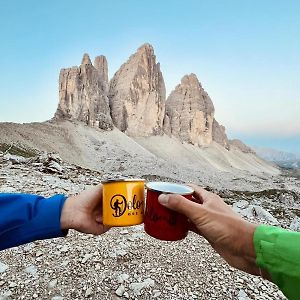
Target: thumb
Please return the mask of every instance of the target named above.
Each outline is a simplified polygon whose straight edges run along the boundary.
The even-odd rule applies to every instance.
[[[194,202],[180,195],[176,194],[161,194],[158,199],[159,203],[164,206],[170,209],[178,212],[185,215],[186,216],[192,221],[200,215],[202,211],[202,209],[201,205]]]

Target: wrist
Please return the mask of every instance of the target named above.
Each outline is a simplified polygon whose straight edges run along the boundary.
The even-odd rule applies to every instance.
[[[242,224],[240,224],[241,228],[242,228],[242,232],[240,233],[243,238],[240,240],[242,241],[240,249],[241,251],[241,257],[243,257],[247,263],[248,267],[249,268],[245,271],[247,272],[254,275],[260,276],[263,278],[269,279],[269,275],[267,271],[259,267],[256,262],[256,253],[254,243],[254,234],[256,229],[259,225],[258,224],[254,224],[244,220],[242,220]]]
[[[70,197],[65,200],[61,213],[60,221],[61,229],[62,230],[64,230],[73,229],[73,225],[72,227],[73,222],[72,203],[72,197]]]
[[[253,236],[254,238],[254,233],[256,229],[258,226],[258,224],[254,224],[244,220],[241,220],[241,222],[240,227],[242,232],[240,234],[241,243],[240,247],[241,255],[242,256],[255,261],[256,259],[256,254],[255,250]]]

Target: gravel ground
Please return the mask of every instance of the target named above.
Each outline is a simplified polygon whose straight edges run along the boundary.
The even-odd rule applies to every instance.
[[[191,232],[184,241],[172,242],[165,242],[157,240],[144,233],[143,225],[124,228],[115,228],[100,236],[96,237],[70,231],[67,237],[35,242],[0,252],[0,299],[50,299],[54,300],[69,299],[221,299],[286,299],[276,286],[269,282],[236,270],[228,266],[204,239]],[[89,186],[97,183],[103,178],[103,174],[73,166],[63,165],[63,174],[48,174],[42,169],[40,164],[13,164],[3,160],[0,164],[0,192],[21,192],[35,193],[47,196],[57,193],[74,194]],[[287,180],[293,188],[299,179],[293,179],[280,177],[280,181]],[[235,198],[228,192],[227,198],[233,203]]]

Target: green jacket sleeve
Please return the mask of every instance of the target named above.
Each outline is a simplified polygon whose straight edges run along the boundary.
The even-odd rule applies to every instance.
[[[287,297],[292,300],[300,299],[300,233],[286,230],[277,227],[262,225],[257,227],[254,233],[254,245],[256,253],[256,262],[258,266],[267,270],[271,276],[273,282],[278,285],[278,286]]]

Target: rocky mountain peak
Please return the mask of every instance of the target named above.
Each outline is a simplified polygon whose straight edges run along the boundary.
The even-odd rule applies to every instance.
[[[84,65],[92,65],[92,63],[88,54],[86,52],[83,56],[81,64]]]
[[[56,119],[72,119],[85,122],[87,125],[104,129],[112,129],[114,125],[129,136],[138,137],[167,134],[185,142],[200,146],[209,146],[213,141],[228,149],[232,146],[247,152],[250,151],[237,142],[230,143],[225,132],[225,127],[219,124],[214,117],[214,106],[209,96],[194,73],[188,74],[182,77],[181,81],[170,94],[166,102],[166,94],[164,80],[152,46],[146,42],[127,60],[114,75],[110,82],[108,78],[108,64],[105,56],[101,55],[96,57],[93,66],[88,54],[84,53],[80,67],[61,69],[59,83],[59,105],[55,115]]]
[[[183,141],[196,145],[209,145],[212,141],[212,127],[214,116],[214,107],[212,101],[199,82],[197,76],[193,74],[183,76],[180,84],[176,86],[175,90],[172,91],[166,102],[166,114],[164,122],[164,129],[167,134],[178,138]]]
[[[160,70],[160,66],[156,61],[153,48],[150,44],[144,44],[139,48],[135,54],[131,55],[127,62],[123,64],[113,77],[110,83],[109,95],[112,119],[116,127],[130,136],[145,136],[161,134],[165,109],[165,100],[166,96],[164,80]]]
[[[65,119],[76,120],[84,122],[90,126],[105,129],[113,129],[113,124],[110,115],[109,101],[107,96],[108,90],[108,83],[104,78],[107,73],[104,66],[104,59],[102,57],[103,67],[100,71],[93,66],[89,57],[88,54],[84,54],[81,65],[78,67],[67,68],[60,71],[59,82],[59,104],[55,115],[55,119]],[[101,66],[101,63],[97,60],[97,66]]]
[[[98,70],[100,78],[104,81],[108,83],[108,66],[107,61],[105,56],[101,55],[99,56],[97,56],[94,61],[94,67]]]
[[[219,124],[214,118],[214,107],[212,102],[206,91],[203,88],[196,75],[192,73],[182,77],[181,82],[171,93],[166,102],[166,113],[164,121],[164,129],[167,134],[178,138],[183,141],[200,146],[206,146],[210,144],[214,141],[229,150],[230,146],[225,130],[225,127]]]
[[[191,86],[197,88],[202,88],[202,87],[197,77],[194,73],[191,73],[191,74],[183,76],[181,80],[181,86]]]
[[[145,52],[151,53],[151,55],[154,55],[154,49],[152,45],[148,43],[144,43],[144,44],[140,46],[137,50],[138,53]]]

